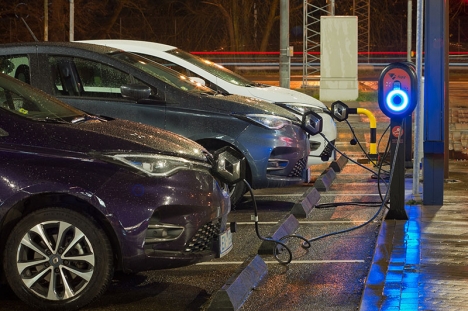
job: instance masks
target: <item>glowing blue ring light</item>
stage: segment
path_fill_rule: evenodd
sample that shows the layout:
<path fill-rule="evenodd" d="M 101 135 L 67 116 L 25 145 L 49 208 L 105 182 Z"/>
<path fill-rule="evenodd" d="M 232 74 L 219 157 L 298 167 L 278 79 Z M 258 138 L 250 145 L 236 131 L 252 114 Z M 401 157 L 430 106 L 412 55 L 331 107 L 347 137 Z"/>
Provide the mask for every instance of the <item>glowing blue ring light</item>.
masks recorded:
<path fill-rule="evenodd" d="M 378 101 L 379 107 L 384 114 L 390 118 L 402 119 L 403 118 L 411 115 L 417 104 L 417 83 L 415 67 L 411 62 L 397 62 L 390 64 L 384 68 L 380 75 L 378 83 Z"/>
<path fill-rule="evenodd" d="M 409 98 L 406 92 L 403 91 L 399 89 L 395 89 L 391 91 L 387 95 L 386 99 L 386 103 L 389 109 L 395 112 L 400 112 L 405 110 L 409 105 Z M 401 103 L 396 104 L 394 101 L 395 98 L 399 98 L 401 99 Z"/>

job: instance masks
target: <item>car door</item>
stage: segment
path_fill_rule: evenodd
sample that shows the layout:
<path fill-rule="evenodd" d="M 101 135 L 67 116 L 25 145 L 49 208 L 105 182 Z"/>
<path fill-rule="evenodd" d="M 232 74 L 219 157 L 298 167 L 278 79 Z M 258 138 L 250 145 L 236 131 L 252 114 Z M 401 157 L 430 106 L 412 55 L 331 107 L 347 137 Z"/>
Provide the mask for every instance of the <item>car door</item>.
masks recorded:
<path fill-rule="evenodd" d="M 164 100 L 159 100 L 155 94 L 151 94 L 154 100 L 146 100 L 142 105 L 135 97 L 122 95 L 122 87 L 129 87 L 136 89 L 135 85 L 142 85 L 149 89 L 152 93 L 156 93 L 151 87 L 138 80 L 128 73 L 124 72 L 100 62 L 82 58 L 50 55 L 47 60 L 51 70 L 53 82 L 53 88 L 52 92 L 54 96 L 73 106 L 89 113 L 134 121 L 143 123 L 158 127 L 165 128 L 165 110 L 166 104 Z"/>

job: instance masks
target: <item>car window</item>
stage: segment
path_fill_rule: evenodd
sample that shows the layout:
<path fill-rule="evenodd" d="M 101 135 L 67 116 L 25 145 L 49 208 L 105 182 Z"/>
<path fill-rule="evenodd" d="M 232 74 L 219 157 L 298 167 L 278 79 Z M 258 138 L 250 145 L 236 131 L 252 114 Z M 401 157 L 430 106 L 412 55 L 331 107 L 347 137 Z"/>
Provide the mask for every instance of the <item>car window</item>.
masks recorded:
<path fill-rule="evenodd" d="M 10 56 L 6 55 L 0 57 L 0 68 L 1 72 L 9 75 L 10 76 L 20 80 L 26 83 L 30 84 L 30 80 L 29 59 L 26 55 L 20 55 Z"/>
<path fill-rule="evenodd" d="M 17 115 L 31 119 L 38 120 L 53 120 L 68 121 L 84 114 L 82 111 L 69 106 L 46 94 L 42 96 L 38 96 L 37 93 L 21 85 L 14 85 L 10 88 L 0 87 L 0 108 L 11 112 Z"/>
<path fill-rule="evenodd" d="M 40 109 L 37 104 L 11 91 L 0 88 L 0 99 L 1 107 L 15 113 L 24 115 L 33 114 L 40 111 Z"/>
<path fill-rule="evenodd" d="M 152 55 L 137 53 L 135 53 L 141 56 L 149 59 L 158 63 L 162 65 L 178 72 L 182 74 L 187 76 L 191 76 L 192 73 L 188 69 L 173 62 L 168 60 L 163 59 L 159 57 Z"/>
<path fill-rule="evenodd" d="M 59 57 L 49 57 L 49 62 L 53 73 L 55 89 L 55 95 L 64 95 L 88 97 L 115 98 L 122 98 L 121 91 L 122 86 L 136 83 L 143 84 L 132 76 L 115 68 L 102 63 L 86 59 L 77 58 Z"/>
<path fill-rule="evenodd" d="M 228 92 L 216 84 L 211 81 L 210 81 L 190 70 L 173 62 L 157 57 L 153 55 L 143 54 L 137 54 L 143 57 L 147 58 L 160 64 L 176 71 L 191 78 L 192 77 L 196 77 L 201 79 L 205 82 L 205 86 L 209 88 L 218 92 L 224 93 L 228 93 Z"/>
<path fill-rule="evenodd" d="M 201 68 L 219 78 L 232 84 L 242 86 L 250 86 L 255 83 L 251 81 L 228 69 L 218 64 L 208 60 L 189 53 L 179 49 L 175 49 L 166 52 L 177 57 L 183 59 L 200 68 Z"/>
<path fill-rule="evenodd" d="M 123 61 L 141 70 L 142 70 L 165 83 L 186 91 L 194 93 L 202 93 L 212 95 L 216 93 L 209 88 L 190 81 L 188 77 L 166 67 L 158 63 L 136 54 L 131 53 L 119 52 L 119 53 L 108 54 L 115 58 Z"/>

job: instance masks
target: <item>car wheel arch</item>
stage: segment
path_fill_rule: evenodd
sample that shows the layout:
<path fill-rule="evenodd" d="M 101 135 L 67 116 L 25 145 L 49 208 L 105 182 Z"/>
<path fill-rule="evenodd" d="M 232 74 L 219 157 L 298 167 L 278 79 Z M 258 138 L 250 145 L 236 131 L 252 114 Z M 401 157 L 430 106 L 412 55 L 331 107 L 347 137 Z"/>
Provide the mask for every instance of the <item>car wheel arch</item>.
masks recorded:
<path fill-rule="evenodd" d="M 11 288 L 18 298 L 37 309 L 44 310 L 77 310 L 95 300 L 105 292 L 111 283 L 114 274 L 113 253 L 107 234 L 94 218 L 76 211 L 52 205 L 36 210 L 20 219 L 7 240 L 3 257 L 4 274 Z M 37 258 L 45 257 L 46 262 Z"/>
<path fill-rule="evenodd" d="M 119 240 L 111 225 L 104 215 L 94 206 L 91 203 L 71 194 L 63 193 L 43 193 L 39 194 L 34 194 L 19 201 L 12 205 L 5 214 L 0 225 L 0 236 L 4 237 L 0 240 L 0 252 L 3 252 L 9 234 L 20 220 L 30 213 L 45 208 L 52 207 L 60 207 L 72 210 L 86 216 L 90 216 L 104 230 L 111 245 L 114 256 L 114 269 L 119 271 L 122 267 L 122 258 Z M 2 268 L 2 281 L 4 281 L 4 272 Z"/>

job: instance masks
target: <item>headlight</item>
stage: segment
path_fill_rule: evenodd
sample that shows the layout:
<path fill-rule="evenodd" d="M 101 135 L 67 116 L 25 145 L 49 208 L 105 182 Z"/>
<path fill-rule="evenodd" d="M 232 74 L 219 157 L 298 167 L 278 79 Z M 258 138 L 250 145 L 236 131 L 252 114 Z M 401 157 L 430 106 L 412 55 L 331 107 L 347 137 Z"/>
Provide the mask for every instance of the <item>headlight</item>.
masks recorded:
<path fill-rule="evenodd" d="M 291 120 L 281 117 L 271 115 L 259 114 L 249 114 L 245 116 L 248 120 L 252 121 L 256 124 L 264 127 L 270 129 L 280 129 L 284 127 L 285 126 L 292 124 Z"/>
<path fill-rule="evenodd" d="M 203 163 L 191 161 L 183 158 L 160 155 L 136 154 L 117 154 L 110 156 L 114 159 L 139 170 L 151 176 L 157 176 L 166 177 L 172 175 L 181 170 L 198 170 L 207 171 L 212 167 L 207 163 Z"/>

